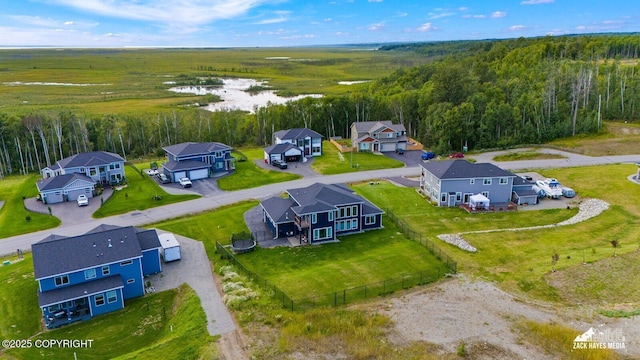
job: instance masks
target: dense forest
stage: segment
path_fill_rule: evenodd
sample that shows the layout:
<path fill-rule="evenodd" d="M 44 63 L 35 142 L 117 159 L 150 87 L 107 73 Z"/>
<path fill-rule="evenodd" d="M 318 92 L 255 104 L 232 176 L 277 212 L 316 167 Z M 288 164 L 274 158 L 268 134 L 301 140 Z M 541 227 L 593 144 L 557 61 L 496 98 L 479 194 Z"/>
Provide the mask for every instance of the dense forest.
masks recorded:
<path fill-rule="evenodd" d="M 441 153 L 463 148 L 483 149 L 545 142 L 582 133 L 597 132 L 605 120 L 633 121 L 639 118 L 640 68 L 637 61 L 640 54 L 640 37 L 635 34 L 572 36 L 382 46 L 378 51 L 412 51 L 434 59 L 425 65 L 397 70 L 392 75 L 373 80 L 366 90 L 353 92 L 346 96 L 326 96 L 322 98 L 307 98 L 284 105 L 271 105 L 258 109 L 252 114 L 236 111 L 214 112 L 193 108 L 136 116 L 113 115 L 89 116 L 63 109 L 16 115 L 0 111 L 0 175 L 35 171 L 64 157 L 89 150 L 108 150 L 129 157 L 162 155 L 162 146 L 185 141 L 220 141 L 235 147 L 242 145 L 266 145 L 270 143 L 272 132 L 292 127 L 309 127 L 325 135 L 348 137 L 349 124 L 356 121 L 390 120 L 404 124 L 409 134 L 429 148 Z"/>

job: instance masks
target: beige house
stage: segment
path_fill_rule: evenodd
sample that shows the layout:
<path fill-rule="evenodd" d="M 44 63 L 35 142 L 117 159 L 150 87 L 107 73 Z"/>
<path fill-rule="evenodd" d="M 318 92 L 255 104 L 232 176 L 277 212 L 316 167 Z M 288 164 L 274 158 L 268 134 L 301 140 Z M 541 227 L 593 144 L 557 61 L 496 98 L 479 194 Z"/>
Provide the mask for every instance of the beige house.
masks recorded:
<path fill-rule="evenodd" d="M 400 149 L 407 150 L 408 139 L 404 125 L 400 124 L 394 124 L 390 121 L 374 121 L 372 122 L 355 122 L 351 124 L 351 140 L 353 148 L 357 151 L 384 152 L 391 152 Z"/>

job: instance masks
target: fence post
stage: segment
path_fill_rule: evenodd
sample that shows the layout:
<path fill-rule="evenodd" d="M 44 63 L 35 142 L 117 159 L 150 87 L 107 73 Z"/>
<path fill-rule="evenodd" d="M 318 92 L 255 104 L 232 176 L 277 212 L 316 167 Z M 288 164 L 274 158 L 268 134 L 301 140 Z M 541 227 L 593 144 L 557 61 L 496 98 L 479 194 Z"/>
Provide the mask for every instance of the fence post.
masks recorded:
<path fill-rule="evenodd" d="M 347 289 L 343 290 L 343 304 L 345 304 L 345 306 L 347 302 L 346 299 L 346 290 Z"/>

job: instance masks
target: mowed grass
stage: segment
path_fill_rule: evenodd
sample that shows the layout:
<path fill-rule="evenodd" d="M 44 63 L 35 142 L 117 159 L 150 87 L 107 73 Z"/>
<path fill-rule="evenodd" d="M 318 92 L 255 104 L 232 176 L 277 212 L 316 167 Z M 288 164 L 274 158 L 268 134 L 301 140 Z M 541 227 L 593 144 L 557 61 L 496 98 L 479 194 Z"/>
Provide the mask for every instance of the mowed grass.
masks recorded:
<path fill-rule="evenodd" d="M 291 170 L 286 170 L 280 171 L 265 169 L 258 166 L 255 162 L 256 160 L 261 161 L 264 157 L 264 153 L 262 148 L 241 148 L 240 151 L 248 157 L 247 161 L 236 161 L 236 171 L 231 175 L 218 179 L 217 183 L 220 189 L 227 191 L 231 191 L 252 188 L 264 185 L 275 183 L 300 179 L 300 175 L 292 173 Z"/>
<path fill-rule="evenodd" d="M 113 195 L 107 200 L 103 204 L 92 216 L 96 218 L 100 218 L 118 214 L 121 214 L 136 210 L 143 210 L 151 208 L 194 199 L 198 198 L 198 195 L 173 195 L 166 192 L 157 184 L 155 180 L 150 178 L 145 174 L 141 174 L 131 166 L 125 166 L 125 175 L 128 181 L 128 185 L 120 190 L 114 191 Z M 148 168 L 148 165 L 144 164 L 140 168 Z M 98 197 L 92 201 L 101 201 Z M 160 198 L 156 200 L 153 196 L 159 196 Z"/>
<path fill-rule="evenodd" d="M 314 159 L 314 161 L 311 165 L 312 169 L 320 174 L 327 175 L 363 171 L 403 167 L 405 163 L 382 155 L 378 155 L 367 152 L 340 153 L 336 147 L 328 141 L 323 141 L 323 155 Z"/>
<path fill-rule="evenodd" d="M 37 231 L 56 227 L 60 225 L 60 220 L 53 216 L 35 213 L 28 211 L 24 208 L 23 197 L 32 198 L 38 194 L 36 182 L 40 175 L 33 174 L 26 176 L 10 176 L 6 177 L 0 181 L 0 201 L 4 201 L 4 204 L 0 210 L 0 239 L 8 237 Z M 28 215 L 30 218 L 29 222 L 26 220 Z"/>
<path fill-rule="evenodd" d="M 245 201 L 199 214 L 165 221 L 159 223 L 151 224 L 147 227 L 153 227 L 158 228 L 188 237 L 197 240 L 202 241 L 210 259 L 215 259 L 215 241 L 228 246 L 231 242 L 231 237 L 232 233 L 248 232 L 248 228 L 244 221 L 244 213 L 258 205 L 258 201 Z"/>
<path fill-rule="evenodd" d="M 552 147 L 592 156 L 602 156 L 615 155 L 636 154 L 640 154 L 640 124 L 634 123 L 610 122 L 605 122 L 602 130 L 595 134 L 582 134 L 571 137 L 559 139 L 555 140 L 548 144 Z"/>
<path fill-rule="evenodd" d="M 207 333 L 206 317 L 200 305 L 200 300 L 192 289 L 185 284 L 176 289 L 156 293 L 127 301 L 124 309 L 96 317 L 87 322 L 74 324 L 36 335 L 31 339 L 34 344 L 39 340 L 60 340 L 64 339 L 81 340 L 93 340 L 91 347 L 79 348 L 63 348 L 53 347 L 47 348 L 15 349 L 7 351 L 8 355 L 22 359 L 73 359 L 75 355 L 79 359 L 178 359 L 217 358 L 218 354 L 213 344 L 214 338 Z M 32 312 L 38 315 L 37 307 Z"/>
<path fill-rule="evenodd" d="M 556 159 L 565 158 L 565 156 L 557 154 L 542 153 L 537 151 L 523 151 L 519 152 L 514 152 L 508 153 L 501 155 L 496 156 L 492 159 L 495 161 L 508 161 L 529 160 L 533 160 Z"/>
<path fill-rule="evenodd" d="M 319 246 L 283 247 L 268 249 L 260 249 L 237 257 L 244 266 L 276 285 L 290 297 L 297 299 L 329 294 L 337 291 L 374 283 L 422 271 L 437 273 L 437 269 L 441 269 L 441 276 L 447 271 L 442 263 L 438 260 L 423 246 L 406 238 L 390 220 L 383 219 L 384 229 L 340 237 L 340 242 L 325 244 Z"/>
<path fill-rule="evenodd" d="M 0 308 L 0 339 L 26 339 L 39 331 L 40 325 L 40 321 L 42 316 L 38 306 L 37 294 L 38 286 L 34 278 L 32 258 L 30 253 L 25 253 L 24 259 L 19 261 L 16 257 L 6 258 L 0 258 L 0 262 L 11 261 L 10 265 L 0 266 L 0 301 L 3 305 Z"/>

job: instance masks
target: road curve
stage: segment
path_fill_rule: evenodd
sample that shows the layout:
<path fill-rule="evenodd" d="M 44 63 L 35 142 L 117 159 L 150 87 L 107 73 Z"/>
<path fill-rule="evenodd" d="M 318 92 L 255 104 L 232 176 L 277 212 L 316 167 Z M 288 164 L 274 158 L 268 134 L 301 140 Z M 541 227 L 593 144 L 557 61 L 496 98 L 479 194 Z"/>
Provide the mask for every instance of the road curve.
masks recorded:
<path fill-rule="evenodd" d="M 81 224 L 65 225 L 56 228 L 12 237 L 0 240 L 0 255 L 15 253 L 19 249 L 30 251 L 30 246 L 51 234 L 67 236 L 74 236 L 83 234 L 101 224 L 108 224 L 122 226 L 140 226 L 181 216 L 202 212 L 249 199 L 261 200 L 291 188 L 305 187 L 317 182 L 328 184 L 357 182 L 391 177 L 412 176 L 420 176 L 420 167 L 406 167 L 404 168 L 388 169 L 322 176 L 307 178 L 263 186 L 255 188 L 223 193 L 210 197 L 205 197 L 141 211 L 134 211 L 124 214 L 98 219 L 94 219 Z M 514 171 L 528 169 L 588 166 L 621 163 L 635 163 L 640 161 L 640 155 L 621 155 L 615 156 L 593 157 L 556 150 L 548 149 L 537 149 L 537 151 L 561 154 L 566 157 L 561 159 L 529 160 L 502 162 L 493 162 L 493 157 L 506 151 L 484 153 L 470 156 L 478 162 L 491 162 L 502 168 Z"/>

